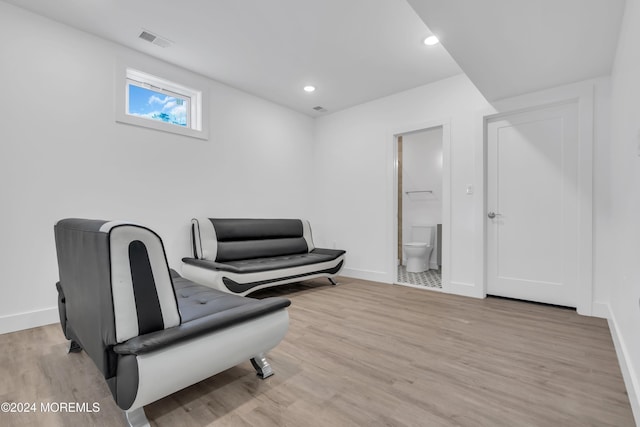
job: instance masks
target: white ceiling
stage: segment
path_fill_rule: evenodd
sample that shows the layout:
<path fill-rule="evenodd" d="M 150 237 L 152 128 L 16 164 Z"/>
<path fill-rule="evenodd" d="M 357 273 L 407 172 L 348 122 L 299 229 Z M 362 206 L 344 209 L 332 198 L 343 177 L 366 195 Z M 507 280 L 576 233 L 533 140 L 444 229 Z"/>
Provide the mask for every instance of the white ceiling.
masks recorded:
<path fill-rule="evenodd" d="M 408 0 L 408 1 L 486 98 L 490 101 L 591 78 L 610 74 L 616 49 L 624 6 L 624 0 Z"/>
<path fill-rule="evenodd" d="M 489 101 L 609 74 L 615 53 L 625 0 L 267 0 L 82 0 L 4 0 L 10 3 L 186 68 L 224 83 L 312 116 L 319 116 L 312 107 L 321 106 L 332 112 L 461 73 L 459 65 Z M 174 45 L 165 49 L 141 40 L 137 36 L 144 29 L 172 41 Z M 421 43 L 433 30 L 443 44 L 427 47 Z M 318 89 L 312 94 L 303 93 L 302 86 L 313 83 Z"/>
<path fill-rule="evenodd" d="M 191 70 L 216 80 L 312 116 L 320 115 L 311 108 L 321 106 L 331 112 L 442 79 L 462 72 L 455 62 L 441 45 L 427 47 L 421 41 L 432 33 L 405 0 L 149 0 L 7 0 L 7 2 Z M 139 39 L 138 35 L 144 29 L 174 42 L 170 48 L 162 48 Z M 307 94 L 301 89 L 309 83 L 318 87 L 314 94 Z"/>

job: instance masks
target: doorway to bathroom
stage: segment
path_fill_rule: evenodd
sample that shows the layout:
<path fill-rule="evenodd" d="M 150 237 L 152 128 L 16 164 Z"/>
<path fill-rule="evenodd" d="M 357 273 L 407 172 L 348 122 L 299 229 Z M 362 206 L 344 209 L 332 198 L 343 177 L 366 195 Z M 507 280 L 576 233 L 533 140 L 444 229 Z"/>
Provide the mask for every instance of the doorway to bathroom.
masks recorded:
<path fill-rule="evenodd" d="M 444 248 L 448 248 L 448 240 L 444 239 L 445 232 L 448 222 L 444 212 L 449 200 L 448 194 L 444 190 L 448 168 L 444 164 L 449 160 L 445 149 L 445 125 L 440 125 L 406 132 L 395 135 L 396 202 L 395 231 L 396 238 L 395 259 L 396 268 L 395 283 L 403 285 L 433 290 L 443 290 L 443 267 L 447 264 L 443 262 Z M 448 136 L 448 125 L 446 131 Z"/>

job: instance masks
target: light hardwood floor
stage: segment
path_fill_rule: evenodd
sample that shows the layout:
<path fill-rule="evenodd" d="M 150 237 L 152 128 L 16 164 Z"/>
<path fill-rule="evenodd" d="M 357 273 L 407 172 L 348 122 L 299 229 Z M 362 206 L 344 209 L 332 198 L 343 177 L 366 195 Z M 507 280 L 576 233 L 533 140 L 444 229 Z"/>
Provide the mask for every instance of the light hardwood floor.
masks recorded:
<path fill-rule="evenodd" d="M 335 288 L 322 279 L 260 292 L 258 296 L 278 295 L 290 297 L 290 330 L 281 344 L 268 355 L 276 374 L 264 381 L 256 377 L 249 361 L 145 407 L 148 418 L 156 426 L 492 426 L 634 426 L 634 422 L 606 320 L 579 316 L 573 310 L 495 298 L 476 300 L 417 289 L 342 278 Z M 0 402 L 98 402 L 101 409 L 96 413 L 42 413 L 22 414 L 0 413 L 0 426 L 125 426 L 124 418 L 112 400 L 105 383 L 85 353 L 66 355 L 66 342 L 57 324 L 0 336 Z M 180 363 L 166 369 L 181 369 Z"/>

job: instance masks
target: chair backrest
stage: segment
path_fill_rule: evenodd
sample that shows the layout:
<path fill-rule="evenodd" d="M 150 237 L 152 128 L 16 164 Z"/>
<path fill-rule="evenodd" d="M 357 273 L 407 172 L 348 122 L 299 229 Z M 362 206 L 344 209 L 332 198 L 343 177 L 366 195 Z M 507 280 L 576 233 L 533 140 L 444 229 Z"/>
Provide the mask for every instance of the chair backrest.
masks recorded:
<path fill-rule="evenodd" d="M 221 262 L 296 254 L 309 252 L 314 249 L 309 222 L 301 219 L 269 219 L 229 218 L 224 219 L 210 218 L 193 218 L 191 232 L 193 252 L 195 258 Z"/>
<path fill-rule="evenodd" d="M 76 340 L 108 378 L 115 373 L 115 357 L 111 352 L 111 347 L 137 336 L 179 325 L 181 321 L 174 290 L 162 242 L 159 236 L 148 228 L 131 223 L 99 220 L 77 219 L 63 219 L 54 226 L 60 280 L 59 287 L 64 295 L 64 320 L 61 312 L 61 321 L 66 337 Z"/>

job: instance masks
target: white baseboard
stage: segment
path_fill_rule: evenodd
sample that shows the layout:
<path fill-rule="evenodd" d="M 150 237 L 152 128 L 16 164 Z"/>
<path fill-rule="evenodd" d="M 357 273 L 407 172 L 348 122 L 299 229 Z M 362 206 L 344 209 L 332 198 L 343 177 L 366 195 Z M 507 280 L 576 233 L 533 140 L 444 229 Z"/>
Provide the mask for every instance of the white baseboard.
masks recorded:
<path fill-rule="evenodd" d="M 389 283 L 388 277 L 389 275 L 387 272 L 364 270 L 349 268 L 344 268 L 339 275 L 358 279 L 380 282 L 385 283 Z"/>
<path fill-rule="evenodd" d="M 634 417 L 637 425 L 640 425 L 640 378 L 638 378 L 636 368 L 633 364 L 633 361 L 630 357 L 623 337 L 619 332 L 614 312 L 610 310 L 608 303 L 606 308 L 609 312 L 608 322 L 618 359 L 625 385 Z"/>
<path fill-rule="evenodd" d="M 10 315 L 0 317 L 0 334 L 9 333 L 55 323 L 59 322 L 59 315 L 57 306 L 52 308 L 44 309 Z"/>
<path fill-rule="evenodd" d="M 476 298 L 483 298 L 478 294 L 478 290 L 474 284 L 459 282 L 455 282 L 451 281 L 445 290 L 443 286 L 444 291 L 448 293 L 458 295 Z"/>
<path fill-rule="evenodd" d="M 608 303 L 594 301 L 592 305 L 592 311 L 591 316 L 593 317 L 597 317 L 607 319 L 611 318 L 610 317 L 610 311 Z"/>

